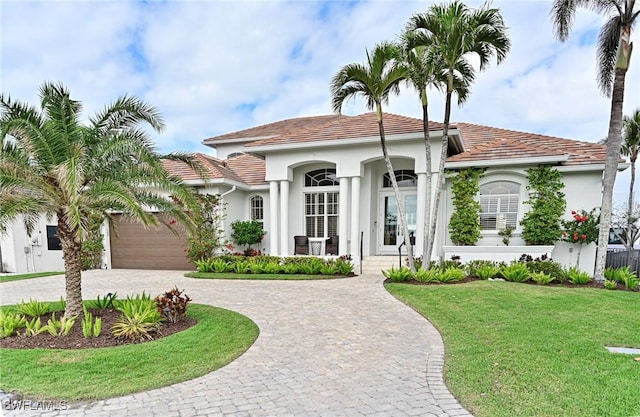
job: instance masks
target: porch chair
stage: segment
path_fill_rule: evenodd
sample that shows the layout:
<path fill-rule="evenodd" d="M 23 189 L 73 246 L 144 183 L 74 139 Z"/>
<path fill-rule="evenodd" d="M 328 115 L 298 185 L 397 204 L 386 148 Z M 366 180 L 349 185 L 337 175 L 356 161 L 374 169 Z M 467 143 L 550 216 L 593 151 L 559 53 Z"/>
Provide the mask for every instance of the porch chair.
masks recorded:
<path fill-rule="evenodd" d="M 325 245 L 325 254 L 327 255 L 331 254 L 334 255 L 338 255 L 338 245 L 339 237 L 337 236 L 331 236 L 326 240 Z"/>
<path fill-rule="evenodd" d="M 309 240 L 307 236 L 294 236 L 294 255 L 308 255 L 309 253 Z"/>

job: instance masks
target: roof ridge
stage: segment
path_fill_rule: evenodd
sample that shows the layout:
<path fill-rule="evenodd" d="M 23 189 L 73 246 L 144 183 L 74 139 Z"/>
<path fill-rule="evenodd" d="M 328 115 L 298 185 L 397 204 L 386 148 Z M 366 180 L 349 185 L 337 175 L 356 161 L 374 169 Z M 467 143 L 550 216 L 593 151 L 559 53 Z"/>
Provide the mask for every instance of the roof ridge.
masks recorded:
<path fill-rule="evenodd" d="M 598 144 L 596 143 L 583 140 L 567 138 L 567 137 L 554 136 L 532 132 L 528 132 L 520 130 L 512 129 L 490 126 L 474 123 L 464 122 L 456 122 L 457 125 L 461 127 L 467 126 L 470 127 L 476 127 L 493 130 L 516 133 L 530 136 L 534 136 L 546 138 L 554 140 L 559 140 L 575 142 L 582 144 Z"/>

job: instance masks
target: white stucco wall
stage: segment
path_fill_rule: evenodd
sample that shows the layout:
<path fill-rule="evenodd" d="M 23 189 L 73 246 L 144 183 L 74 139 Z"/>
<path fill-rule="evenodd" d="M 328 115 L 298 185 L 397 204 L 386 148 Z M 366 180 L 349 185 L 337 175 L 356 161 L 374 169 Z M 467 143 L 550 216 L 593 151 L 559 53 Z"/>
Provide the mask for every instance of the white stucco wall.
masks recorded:
<path fill-rule="evenodd" d="M 60 271 L 64 270 L 64 264 L 61 250 L 49 250 L 47 246 L 47 225 L 56 226 L 56 220 L 41 216 L 37 224 L 31 237 L 28 236 L 23 224 L 22 219 L 17 220 L 7 228 L 7 233 L 1 238 L 3 262 L 7 272 L 19 273 L 53 271 Z"/>

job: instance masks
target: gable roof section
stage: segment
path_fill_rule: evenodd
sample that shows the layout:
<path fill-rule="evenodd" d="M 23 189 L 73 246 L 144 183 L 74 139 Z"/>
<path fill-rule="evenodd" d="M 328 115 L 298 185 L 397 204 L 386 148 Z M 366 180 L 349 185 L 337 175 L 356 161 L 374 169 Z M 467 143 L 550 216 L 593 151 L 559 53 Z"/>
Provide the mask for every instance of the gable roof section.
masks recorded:
<path fill-rule="evenodd" d="M 563 165 L 599 164 L 605 162 L 606 156 L 606 146 L 598 144 L 523 132 L 467 123 L 455 123 L 461 134 L 466 151 L 448 158 L 446 162 L 466 162 L 492 160 L 501 160 L 561 156 L 569 157 Z"/>
<path fill-rule="evenodd" d="M 224 161 L 211 156 L 199 153 L 196 153 L 192 156 L 202 165 L 204 177 L 208 180 L 225 179 L 248 185 L 258 185 L 265 184 L 265 163 L 264 159 L 258 156 L 250 154 L 245 154 L 230 158 Z M 179 161 L 163 160 L 162 162 L 165 169 L 171 174 L 185 181 L 194 180 L 203 180 L 202 176 L 197 172 L 186 164 Z"/>
<path fill-rule="evenodd" d="M 230 141 L 246 139 L 268 138 L 282 135 L 283 133 L 295 131 L 301 129 L 306 129 L 325 124 L 342 117 L 339 115 L 325 115 L 321 116 L 314 116 L 289 119 L 225 134 L 205 139 L 202 144 L 213 145 Z"/>
<path fill-rule="evenodd" d="M 327 123 L 309 126 L 292 131 L 283 131 L 278 135 L 268 138 L 255 141 L 247 144 L 247 148 L 270 145 L 277 145 L 309 143 L 332 140 L 345 140 L 378 136 L 379 132 L 376 113 L 371 112 L 355 116 L 340 116 Z M 385 112 L 383 120 L 385 132 L 388 136 L 419 133 L 423 132 L 422 120 Z M 442 124 L 434 122 L 429 122 L 429 130 L 442 130 Z"/>
<path fill-rule="evenodd" d="M 243 154 L 241 155 L 229 158 L 225 162 L 227 167 L 239 176 L 247 185 L 259 185 L 266 184 L 265 178 L 266 170 L 265 160 L 257 155 L 251 154 Z"/>

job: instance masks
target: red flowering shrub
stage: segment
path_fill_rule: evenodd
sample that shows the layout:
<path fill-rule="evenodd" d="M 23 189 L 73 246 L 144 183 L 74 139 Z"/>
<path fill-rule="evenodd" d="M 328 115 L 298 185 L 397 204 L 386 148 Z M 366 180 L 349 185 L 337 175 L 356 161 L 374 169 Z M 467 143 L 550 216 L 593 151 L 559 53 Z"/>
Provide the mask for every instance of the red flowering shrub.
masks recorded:
<path fill-rule="evenodd" d="M 584 244 L 588 244 L 597 241 L 599 233 L 599 221 L 600 217 L 597 209 L 594 209 L 587 213 L 585 210 L 571 211 L 573 219 L 571 220 L 563 220 L 562 223 L 564 229 L 562 233 L 562 240 L 573 243 Z"/>

